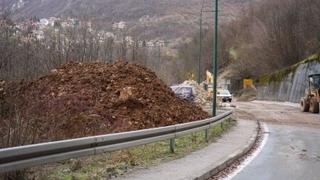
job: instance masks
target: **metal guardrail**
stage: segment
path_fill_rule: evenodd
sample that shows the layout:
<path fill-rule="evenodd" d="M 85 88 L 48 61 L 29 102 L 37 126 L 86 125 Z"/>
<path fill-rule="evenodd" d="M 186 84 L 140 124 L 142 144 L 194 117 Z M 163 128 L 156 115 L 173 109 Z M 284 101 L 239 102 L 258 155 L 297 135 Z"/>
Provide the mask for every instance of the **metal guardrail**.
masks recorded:
<path fill-rule="evenodd" d="M 94 155 L 98 154 L 146 144 L 158 141 L 170 139 L 170 148 L 174 153 L 174 147 L 175 143 L 174 139 L 188 134 L 202 130 L 206 130 L 206 141 L 208 137 L 208 129 L 218 123 L 222 122 L 232 114 L 232 110 L 215 117 L 204 120 L 158 128 L 147 129 L 135 131 L 111 134 L 66 140 L 44 143 L 23 146 L 3 149 L 0 149 L 0 173 L 8 172 L 22 169 L 38 165 L 60 161 L 78 157 Z"/>

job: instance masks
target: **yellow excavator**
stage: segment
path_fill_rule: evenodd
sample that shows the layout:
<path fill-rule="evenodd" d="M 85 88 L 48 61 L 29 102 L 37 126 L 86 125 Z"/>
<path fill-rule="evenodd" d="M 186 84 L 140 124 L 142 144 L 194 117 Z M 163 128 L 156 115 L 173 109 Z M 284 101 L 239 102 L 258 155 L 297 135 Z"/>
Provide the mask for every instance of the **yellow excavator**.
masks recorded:
<path fill-rule="evenodd" d="M 213 74 L 209 71 L 207 69 L 206 74 L 206 81 L 205 85 L 206 85 L 205 89 L 206 89 L 208 93 L 208 97 L 211 97 L 212 99 L 213 95 Z"/>
<path fill-rule="evenodd" d="M 308 77 L 309 82 L 309 86 L 306 92 L 306 93 L 305 97 L 302 98 L 300 104 L 301 106 L 301 110 L 304 112 L 319 113 L 320 94 L 320 74 L 313 74 Z"/>

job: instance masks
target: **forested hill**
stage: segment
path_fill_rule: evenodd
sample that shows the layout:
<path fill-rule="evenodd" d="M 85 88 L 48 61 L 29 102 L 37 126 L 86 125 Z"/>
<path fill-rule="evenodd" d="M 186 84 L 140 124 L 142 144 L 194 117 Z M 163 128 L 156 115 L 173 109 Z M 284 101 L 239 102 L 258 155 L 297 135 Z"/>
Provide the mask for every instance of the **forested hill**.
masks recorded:
<path fill-rule="evenodd" d="M 198 30 L 199 17 L 202 0 L 89 0 L 5 0 L 0 1 L 0 10 L 10 10 L 15 19 L 29 18 L 35 16 L 42 18 L 46 18 L 54 16 L 80 17 L 89 19 L 95 22 L 104 28 L 111 28 L 113 23 L 123 21 L 127 23 L 129 33 L 132 35 L 149 39 L 155 38 L 170 39 L 174 39 L 182 37 L 188 37 Z M 228 20 L 237 16 L 238 12 L 250 2 L 255 0 L 226 0 L 221 2 L 221 10 L 223 14 L 223 20 Z M 212 7 L 211 0 L 206 0 L 205 5 L 208 10 Z M 208 17 L 205 22 L 210 23 L 212 13 L 206 13 Z"/>

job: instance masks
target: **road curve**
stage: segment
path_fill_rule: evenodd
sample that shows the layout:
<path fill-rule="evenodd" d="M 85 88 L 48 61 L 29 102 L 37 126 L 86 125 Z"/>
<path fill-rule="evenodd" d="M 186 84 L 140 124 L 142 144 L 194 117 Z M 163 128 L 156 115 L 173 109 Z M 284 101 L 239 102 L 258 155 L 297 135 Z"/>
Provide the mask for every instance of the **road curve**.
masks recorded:
<path fill-rule="evenodd" d="M 269 137 L 267 142 L 260 154 L 247 166 L 232 179 L 236 180 L 271 180 L 275 179 L 306 180 L 319 180 L 320 174 L 320 114 L 314 114 L 300 113 L 298 107 L 287 103 L 278 103 L 255 101 L 257 102 L 237 103 L 238 108 L 237 112 L 239 117 L 251 119 L 258 119 L 267 123 L 269 130 Z"/>
<path fill-rule="evenodd" d="M 270 133 L 267 143 L 259 155 L 246 167 L 236 176 L 232 179 L 237 180 L 283 180 L 287 179 L 294 180 L 319 180 L 320 174 L 320 133 L 319 129 L 293 126 L 277 125 L 268 125 Z"/>

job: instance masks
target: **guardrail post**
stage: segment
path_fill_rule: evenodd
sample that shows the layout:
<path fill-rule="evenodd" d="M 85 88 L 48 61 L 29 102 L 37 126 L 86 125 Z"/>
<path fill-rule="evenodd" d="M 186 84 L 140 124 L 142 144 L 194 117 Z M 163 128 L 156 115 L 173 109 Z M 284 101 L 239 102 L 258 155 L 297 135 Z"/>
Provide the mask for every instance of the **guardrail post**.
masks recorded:
<path fill-rule="evenodd" d="M 205 140 L 208 144 L 209 140 L 209 134 L 208 136 L 209 132 L 209 129 L 205 129 Z"/>
<path fill-rule="evenodd" d="M 175 152 L 175 139 L 170 139 L 170 152 L 173 153 Z"/>

